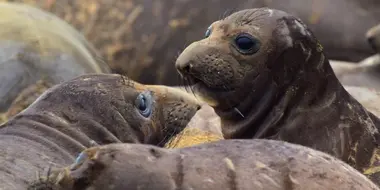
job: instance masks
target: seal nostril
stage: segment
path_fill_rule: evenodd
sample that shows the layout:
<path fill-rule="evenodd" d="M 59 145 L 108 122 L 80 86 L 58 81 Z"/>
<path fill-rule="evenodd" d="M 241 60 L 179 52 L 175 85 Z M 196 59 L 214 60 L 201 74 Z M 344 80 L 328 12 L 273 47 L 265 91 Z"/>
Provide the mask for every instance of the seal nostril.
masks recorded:
<path fill-rule="evenodd" d="M 201 106 L 199 105 L 197 105 L 196 109 L 197 111 L 201 109 Z"/>
<path fill-rule="evenodd" d="M 368 37 L 367 40 L 369 44 L 373 50 L 377 51 L 378 47 L 377 47 L 375 38 L 373 37 Z"/>
<path fill-rule="evenodd" d="M 183 74 L 187 74 L 190 73 L 193 65 L 192 66 L 192 61 L 177 61 L 176 63 L 176 67 L 177 71 L 178 71 Z"/>
<path fill-rule="evenodd" d="M 191 68 L 190 64 L 185 65 L 182 69 L 182 72 L 186 73 L 190 73 L 190 68 Z"/>
<path fill-rule="evenodd" d="M 374 42 L 374 38 L 372 37 L 368 37 L 367 39 L 368 43 L 372 45 Z"/>

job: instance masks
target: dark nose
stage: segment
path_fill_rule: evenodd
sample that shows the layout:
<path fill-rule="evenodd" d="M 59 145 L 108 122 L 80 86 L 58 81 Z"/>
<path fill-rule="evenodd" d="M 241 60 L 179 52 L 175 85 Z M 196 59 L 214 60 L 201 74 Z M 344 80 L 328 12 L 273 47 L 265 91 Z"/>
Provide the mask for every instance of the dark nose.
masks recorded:
<path fill-rule="evenodd" d="M 204 57 L 205 52 L 207 52 L 208 47 L 204 45 L 200 44 L 199 40 L 198 42 L 194 42 L 184 49 L 183 51 L 178 57 L 175 64 L 177 70 L 180 74 L 184 76 L 192 74 L 194 74 L 199 71 L 197 70 L 200 65 L 199 64 L 201 58 Z"/>
<path fill-rule="evenodd" d="M 180 59 L 177 60 L 175 65 L 178 72 L 184 75 L 189 74 L 191 71 L 193 67 L 193 65 L 192 61 Z"/>
<path fill-rule="evenodd" d="M 202 108 L 201 105 L 197 105 L 196 109 L 197 111 L 201 109 Z"/>
<path fill-rule="evenodd" d="M 378 52 L 378 48 L 376 42 L 376 38 L 374 37 L 368 37 L 367 40 L 372 49 L 376 51 L 377 52 Z"/>

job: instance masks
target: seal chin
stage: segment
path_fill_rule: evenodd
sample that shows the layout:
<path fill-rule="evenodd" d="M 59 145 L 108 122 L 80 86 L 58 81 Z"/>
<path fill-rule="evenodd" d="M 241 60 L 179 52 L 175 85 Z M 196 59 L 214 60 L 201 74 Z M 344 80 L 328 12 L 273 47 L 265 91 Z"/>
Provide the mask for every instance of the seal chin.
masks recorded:
<path fill-rule="evenodd" d="M 198 79 L 194 80 L 191 81 L 195 81 L 190 87 L 193 91 L 194 92 L 196 97 L 200 98 L 200 99 L 208 104 L 213 107 L 217 107 L 218 105 L 222 104 L 224 104 L 219 102 L 224 101 L 222 97 L 230 96 L 228 95 L 232 93 L 233 93 L 234 90 L 226 89 L 224 88 L 214 87 L 211 85 L 209 85 L 202 81 Z"/>

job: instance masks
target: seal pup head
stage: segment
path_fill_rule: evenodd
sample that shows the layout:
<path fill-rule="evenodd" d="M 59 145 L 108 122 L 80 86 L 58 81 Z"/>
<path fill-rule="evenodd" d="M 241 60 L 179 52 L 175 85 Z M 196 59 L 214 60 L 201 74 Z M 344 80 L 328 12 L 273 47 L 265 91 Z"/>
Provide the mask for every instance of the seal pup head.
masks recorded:
<path fill-rule="evenodd" d="M 236 126 L 234 122 L 244 119 L 253 126 L 272 125 L 277 123 L 276 119 L 280 119 L 289 105 L 311 104 L 316 100 L 319 93 L 324 93 L 326 89 L 339 84 L 329 64 L 328 60 L 322 52 L 323 48 L 311 32 L 300 19 L 279 10 L 264 8 L 241 10 L 223 19 L 212 23 L 207 30 L 204 39 L 192 43 L 180 54 L 176 62 L 176 68 L 185 80 L 189 80 L 194 91 L 207 102 L 214 107 L 216 112 L 223 120 L 225 126 L 230 124 Z M 275 115 L 272 121 L 264 121 L 264 116 L 271 113 Z M 224 126 L 223 130 L 227 138 L 229 133 L 238 133 L 235 128 L 229 132 Z M 273 109 L 277 105 L 281 105 L 276 107 L 277 111 Z"/>
<path fill-rule="evenodd" d="M 55 86 L 49 89 L 25 110 L 9 121 L 7 125 L 20 121 L 24 118 L 43 122 L 45 126 L 50 126 L 64 133 L 84 145 L 88 147 L 89 143 L 87 139 L 93 140 L 97 144 L 105 144 L 119 142 L 123 142 L 152 144 L 162 146 L 173 136 L 180 132 L 187 124 L 200 107 L 199 102 L 192 96 L 181 90 L 164 86 L 143 85 L 128 78 L 117 74 L 86 74 Z M 77 132 L 70 132 L 69 128 L 75 128 Z M 87 138 L 79 138 L 84 135 Z M 79 136 L 78 133 L 84 133 Z"/>

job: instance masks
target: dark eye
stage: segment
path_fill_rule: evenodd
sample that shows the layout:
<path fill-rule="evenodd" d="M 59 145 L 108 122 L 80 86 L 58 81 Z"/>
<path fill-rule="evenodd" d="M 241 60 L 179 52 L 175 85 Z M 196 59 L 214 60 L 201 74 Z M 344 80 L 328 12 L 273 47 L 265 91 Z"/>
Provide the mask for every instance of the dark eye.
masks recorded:
<path fill-rule="evenodd" d="M 210 26 L 209 26 L 206 31 L 205 34 L 205 38 L 208 38 L 211 34 L 212 27 Z"/>
<path fill-rule="evenodd" d="M 138 110 L 141 115 L 147 118 L 148 117 L 151 115 L 152 111 L 153 98 L 151 92 L 149 91 L 145 91 L 141 93 L 137 96 L 137 97 L 135 101 L 135 106 Z"/>
<path fill-rule="evenodd" d="M 253 54 L 257 52 L 260 48 L 260 44 L 259 40 L 248 34 L 244 33 L 243 34 L 239 34 L 235 39 L 235 44 L 239 52 L 243 54 Z"/>

